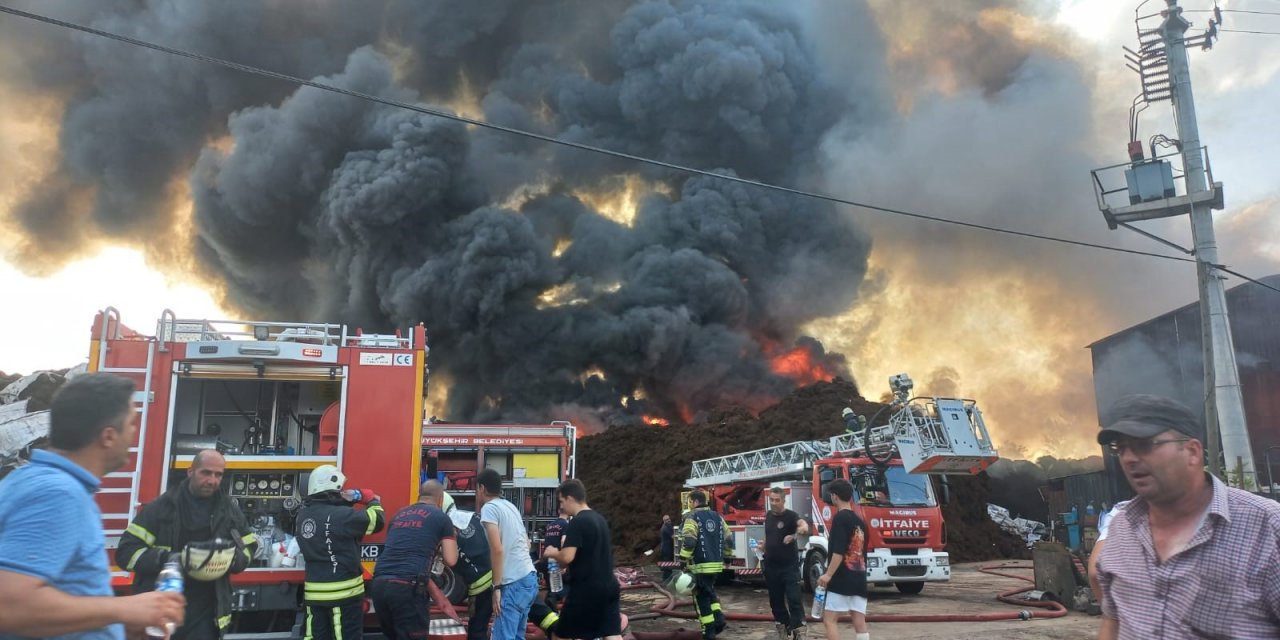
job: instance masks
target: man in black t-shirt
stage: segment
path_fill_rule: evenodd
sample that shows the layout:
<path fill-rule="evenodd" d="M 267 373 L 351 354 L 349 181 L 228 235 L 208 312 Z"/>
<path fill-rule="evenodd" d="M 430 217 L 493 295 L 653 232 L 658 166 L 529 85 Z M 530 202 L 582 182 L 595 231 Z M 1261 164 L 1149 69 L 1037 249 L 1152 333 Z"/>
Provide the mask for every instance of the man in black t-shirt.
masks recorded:
<path fill-rule="evenodd" d="M 776 629 L 779 640 L 800 640 L 804 636 L 805 614 L 800 594 L 800 564 L 796 541 L 797 536 L 808 536 L 808 524 L 795 512 L 785 508 L 785 490 L 779 486 L 769 489 L 769 508 L 765 520 L 765 538 L 763 542 L 763 570 Z"/>
<path fill-rule="evenodd" d="M 553 637 L 557 639 L 590 639 L 621 640 L 620 589 L 615 575 L 610 534 L 608 524 L 604 517 L 588 507 L 585 486 L 579 480 L 569 479 L 560 485 L 558 498 L 563 509 L 571 518 L 564 534 L 563 548 L 548 546 L 543 556 L 556 560 L 561 566 L 569 569 L 565 577 L 567 595 Z"/>
<path fill-rule="evenodd" d="M 851 509 L 853 490 L 851 482 L 844 479 L 838 479 L 829 483 L 830 500 L 838 511 L 832 519 L 830 543 L 831 554 L 827 571 L 818 581 L 818 585 L 827 589 L 826 601 L 823 621 L 827 640 L 840 640 L 837 624 L 839 615 L 850 612 L 856 636 L 854 640 L 870 640 L 865 616 L 867 603 L 866 562 L 867 530 L 865 524 Z"/>
<path fill-rule="evenodd" d="M 398 510 L 388 526 L 385 545 L 376 564 L 370 588 L 371 595 L 383 635 L 392 640 L 426 638 L 429 631 L 429 614 L 426 592 L 436 551 L 439 546 L 445 565 L 454 566 L 459 558 L 453 523 L 441 509 L 444 492 L 443 486 L 435 480 L 429 480 L 420 487 L 420 501 Z"/>

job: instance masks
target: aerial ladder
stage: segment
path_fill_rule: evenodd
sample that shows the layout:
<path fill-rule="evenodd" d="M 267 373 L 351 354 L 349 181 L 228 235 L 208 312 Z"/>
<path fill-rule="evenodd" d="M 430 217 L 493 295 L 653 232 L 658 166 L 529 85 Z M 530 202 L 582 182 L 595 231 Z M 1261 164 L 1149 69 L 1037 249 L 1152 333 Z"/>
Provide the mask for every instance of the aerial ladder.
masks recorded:
<path fill-rule="evenodd" d="M 881 466 L 900 456 L 907 472 L 934 474 L 978 474 L 999 459 L 988 433 L 982 415 L 974 400 L 964 399 L 910 396 L 914 383 L 906 373 L 890 377 L 893 399 L 869 420 L 846 407 L 842 414 L 846 423 L 846 433 L 823 440 L 800 441 L 695 461 L 686 485 L 696 487 L 754 480 L 774 480 L 792 477 L 805 477 L 818 459 L 864 455 Z M 875 425 L 884 411 L 893 411 L 887 424 Z"/>

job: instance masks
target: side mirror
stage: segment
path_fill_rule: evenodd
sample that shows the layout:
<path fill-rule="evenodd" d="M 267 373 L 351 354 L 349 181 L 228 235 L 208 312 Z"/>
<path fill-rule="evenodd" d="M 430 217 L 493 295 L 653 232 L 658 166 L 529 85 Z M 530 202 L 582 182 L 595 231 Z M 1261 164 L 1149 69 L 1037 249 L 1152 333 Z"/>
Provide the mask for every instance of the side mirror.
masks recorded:
<path fill-rule="evenodd" d="M 938 475 L 939 482 L 940 504 L 945 505 L 949 504 L 951 496 L 950 491 L 949 481 L 946 475 Z"/>

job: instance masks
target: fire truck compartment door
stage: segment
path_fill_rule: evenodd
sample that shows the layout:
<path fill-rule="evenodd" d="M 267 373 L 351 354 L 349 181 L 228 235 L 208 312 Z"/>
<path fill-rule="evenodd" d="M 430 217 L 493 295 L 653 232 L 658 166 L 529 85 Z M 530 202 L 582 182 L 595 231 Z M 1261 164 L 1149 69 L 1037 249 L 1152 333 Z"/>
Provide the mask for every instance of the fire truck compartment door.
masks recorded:
<path fill-rule="evenodd" d="M 528 479 L 559 479 L 560 461 L 558 453 L 514 453 L 513 458 L 513 476 Z"/>
<path fill-rule="evenodd" d="M 269 362 L 263 364 L 261 370 L 249 363 L 221 363 L 184 361 L 174 363 L 174 370 L 180 378 L 205 379 L 249 379 L 315 381 L 330 381 L 343 379 L 346 368 L 337 365 L 315 366 L 284 364 Z"/>

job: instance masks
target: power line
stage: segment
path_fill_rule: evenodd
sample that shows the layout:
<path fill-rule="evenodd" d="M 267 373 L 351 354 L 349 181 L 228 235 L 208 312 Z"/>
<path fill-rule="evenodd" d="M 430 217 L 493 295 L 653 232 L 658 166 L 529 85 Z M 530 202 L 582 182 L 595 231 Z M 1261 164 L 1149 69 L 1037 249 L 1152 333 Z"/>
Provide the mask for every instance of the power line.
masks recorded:
<path fill-rule="evenodd" d="M 1270 290 L 1275 292 L 1280 293 L 1280 288 L 1275 287 L 1268 284 L 1235 271 L 1221 265 L 1213 265 L 1219 270 Z"/>
<path fill-rule="evenodd" d="M 1280 35 L 1280 32 L 1262 31 L 1249 30 L 1227 29 L 1219 29 L 1219 32 L 1244 33 L 1248 34 L 1271 35 Z"/>
<path fill-rule="evenodd" d="M 1199 259 L 1175 256 L 992 226 L 855 201 L 823 193 L 792 188 L 686 166 L 554 137 L 373 95 L 236 62 L 161 45 L 1 5 L 0 12 L 186 58 L 217 65 L 243 72 L 272 78 L 454 121 L 576 149 L 687 173 L 883 213 L 984 231 L 1081 247 L 1195 264 Z"/>
<path fill-rule="evenodd" d="M 1228 9 L 1218 9 L 1222 13 L 1235 13 L 1248 14 L 1263 15 L 1280 16 L 1280 12 L 1248 10 Z M 1185 9 L 1182 11 L 1189 13 L 1215 13 L 1215 9 Z"/>

